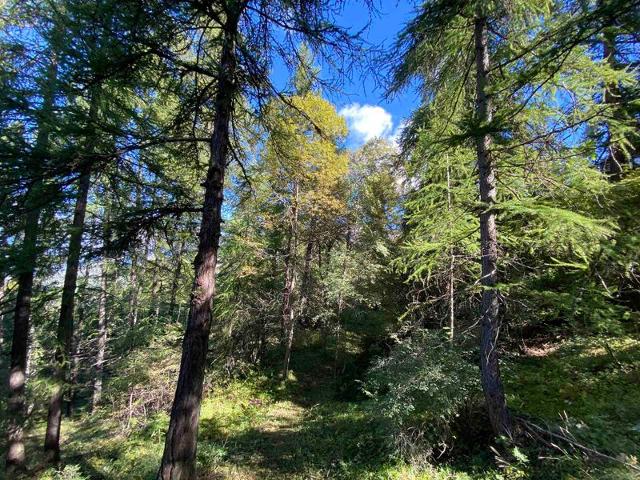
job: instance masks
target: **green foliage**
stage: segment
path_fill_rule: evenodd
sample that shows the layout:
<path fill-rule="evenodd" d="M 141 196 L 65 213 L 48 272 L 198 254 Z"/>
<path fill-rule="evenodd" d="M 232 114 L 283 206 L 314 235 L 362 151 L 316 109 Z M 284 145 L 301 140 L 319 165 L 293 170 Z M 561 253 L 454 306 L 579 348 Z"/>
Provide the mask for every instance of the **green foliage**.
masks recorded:
<path fill-rule="evenodd" d="M 439 333 L 415 332 L 411 338 L 402 341 L 394 348 L 389 356 L 379 360 L 369 371 L 364 388 L 373 399 L 372 407 L 390 419 L 396 431 L 395 438 L 400 455 L 406 455 L 412 449 L 424 448 L 428 455 L 445 452 L 454 443 L 457 432 L 452 431 L 452 427 L 459 417 L 478 404 L 481 393 L 477 369 L 470 351 L 444 340 Z"/>

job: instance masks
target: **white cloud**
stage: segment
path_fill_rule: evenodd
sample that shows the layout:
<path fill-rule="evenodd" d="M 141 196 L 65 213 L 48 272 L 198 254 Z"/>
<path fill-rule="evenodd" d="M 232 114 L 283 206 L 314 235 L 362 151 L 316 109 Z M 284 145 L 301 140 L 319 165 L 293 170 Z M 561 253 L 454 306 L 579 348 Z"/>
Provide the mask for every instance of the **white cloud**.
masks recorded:
<path fill-rule="evenodd" d="M 351 133 L 360 141 L 364 143 L 374 138 L 379 137 L 386 138 L 393 134 L 393 123 L 391 114 L 382 107 L 368 104 L 362 105 L 358 103 L 352 103 L 342 108 L 339 112 L 347 121 Z"/>

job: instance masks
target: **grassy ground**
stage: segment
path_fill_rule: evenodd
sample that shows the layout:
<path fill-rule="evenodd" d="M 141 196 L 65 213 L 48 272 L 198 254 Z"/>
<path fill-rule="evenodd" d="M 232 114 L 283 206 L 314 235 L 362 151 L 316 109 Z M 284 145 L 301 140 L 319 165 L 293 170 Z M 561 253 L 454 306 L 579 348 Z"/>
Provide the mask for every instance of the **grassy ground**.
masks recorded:
<path fill-rule="evenodd" d="M 498 468 L 490 451 L 484 448 L 457 458 L 450 465 L 408 464 L 394 457 L 390 449 L 384 421 L 351 389 L 335 380 L 335 340 L 316 332 L 305 334 L 304 348 L 294 352 L 291 378 L 285 384 L 270 372 L 218 386 L 206 395 L 202 407 L 198 458 L 200 478 L 213 480 L 324 479 L 489 480 L 525 478 L 530 479 L 631 479 L 640 477 L 611 463 L 587 462 L 574 452 L 566 456 L 551 454 L 543 460 L 532 457 L 520 461 L 519 467 L 508 470 Z M 626 462 L 636 463 L 640 447 L 640 340 L 635 337 L 579 339 L 529 350 L 527 354 L 510 359 L 504 370 L 510 405 L 517 412 L 525 412 L 539 422 L 566 422 L 576 434 L 576 438 Z M 38 478 L 62 480 L 94 479 L 117 480 L 145 480 L 154 478 L 163 446 L 163 435 L 169 421 L 165 413 L 152 414 L 145 422 L 116 420 L 106 408 L 99 416 L 81 415 L 64 423 L 63 433 L 66 468 L 63 472 L 41 471 Z M 384 324 L 374 318 L 365 326 L 366 319 L 351 319 L 342 331 L 338 364 L 341 376 L 353 379 L 364 361 L 363 353 L 384 330 Z M 34 442 L 42 436 L 39 429 L 30 433 Z M 374 331 L 377 324 L 378 332 L 369 337 L 362 332 Z"/>

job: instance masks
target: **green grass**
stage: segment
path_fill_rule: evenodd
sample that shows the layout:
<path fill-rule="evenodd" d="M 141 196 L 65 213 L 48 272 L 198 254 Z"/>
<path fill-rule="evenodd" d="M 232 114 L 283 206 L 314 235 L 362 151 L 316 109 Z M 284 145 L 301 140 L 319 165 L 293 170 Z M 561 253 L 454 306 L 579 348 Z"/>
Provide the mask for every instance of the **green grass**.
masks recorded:
<path fill-rule="evenodd" d="M 200 479 L 238 480 L 253 479 L 305 480 L 310 479 L 487 480 L 543 479 L 552 480 L 617 480 L 638 478 L 625 469 L 609 463 L 586 461 L 576 454 L 565 456 L 550 452 L 544 461 L 535 457 L 539 451 L 523 450 L 528 457 L 508 469 L 498 468 L 490 451 L 481 446 L 453 458 L 450 464 L 431 465 L 425 462 L 410 464 L 394 456 L 385 421 L 361 399 L 344 395 L 343 384 L 335 376 L 335 339 L 318 332 L 304 332 L 299 337 L 292 358 L 292 376 L 283 384 L 275 371 L 267 370 L 244 379 L 219 384 L 206 394 L 202 404 L 198 454 Z M 539 356 L 525 355 L 509 358 L 503 370 L 510 404 L 516 413 L 525 413 L 541 422 L 559 423 L 560 415 L 568 419 L 577 438 L 609 454 L 635 463 L 640 448 L 640 339 L 624 335 L 617 338 L 577 338 L 538 352 Z M 154 478 L 162 451 L 168 417 L 164 412 L 151 415 L 144 421 L 124 421 L 106 409 L 93 418 L 85 414 L 63 422 L 65 472 L 39 471 L 39 478 L 49 480 L 109 479 L 150 480 Z M 388 324 L 383 316 L 346 318 L 340 346 L 338 370 L 353 383 L 366 365 L 369 349 L 376 351 L 376 339 L 382 337 Z M 40 427 L 32 433 L 33 442 L 40 438 Z M 366 334 L 377 328 L 377 335 Z"/>

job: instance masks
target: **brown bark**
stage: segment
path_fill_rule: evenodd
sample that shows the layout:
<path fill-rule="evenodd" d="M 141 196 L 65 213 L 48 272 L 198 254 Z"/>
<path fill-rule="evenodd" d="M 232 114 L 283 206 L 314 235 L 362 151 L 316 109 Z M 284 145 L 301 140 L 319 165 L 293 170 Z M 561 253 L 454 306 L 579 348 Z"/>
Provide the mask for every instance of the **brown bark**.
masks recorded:
<path fill-rule="evenodd" d="M 95 363 L 95 374 L 93 384 L 92 404 L 91 409 L 93 414 L 96 410 L 101 400 L 104 369 L 104 362 L 107 340 L 107 324 L 108 320 L 107 315 L 107 270 L 106 259 L 103 258 L 100 270 L 100 288 L 98 306 L 98 323 L 97 328 L 98 332 Z"/>
<path fill-rule="evenodd" d="M 69 243 L 67 260 L 57 332 L 57 342 L 54 361 L 54 384 L 49 402 L 47 425 L 45 435 L 44 448 L 46 460 L 50 462 L 58 462 L 60 458 L 60 434 L 63 398 L 71 351 L 74 326 L 73 314 L 77 281 L 85 219 L 87 200 L 90 184 L 90 169 L 86 166 L 79 179 L 77 195 Z"/>
<path fill-rule="evenodd" d="M 507 405 L 499 369 L 498 340 L 501 324 L 498 297 L 496 287 L 498 278 L 497 273 L 498 247 L 495 207 L 496 203 L 496 167 L 491 152 L 492 137 L 487 133 L 482 133 L 476 137 L 476 144 L 479 179 L 480 198 L 483 210 L 480 214 L 480 235 L 482 262 L 481 273 L 481 283 L 483 287 L 481 310 L 481 332 L 480 351 L 481 381 L 491 424 L 496 435 L 512 436 L 512 421 Z M 492 122 L 491 100 L 487 94 L 489 62 L 487 19 L 481 15 L 475 18 L 474 33 L 476 61 L 476 114 L 480 124 L 480 128 L 484 130 Z"/>
<path fill-rule="evenodd" d="M 237 93 L 235 45 L 239 19 L 244 2 L 233 9 L 228 9 L 226 20 L 222 26 L 222 42 L 220 54 L 220 68 L 217 80 L 214 108 L 215 119 L 211 141 L 211 152 L 209 166 L 204 184 L 204 201 L 197 254 L 194 262 L 195 276 L 188 319 L 182 346 L 181 365 L 162 459 L 157 478 L 161 480 L 191 480 L 195 478 L 197 436 L 205 366 L 211 322 L 211 308 L 215 293 L 215 274 L 221 230 L 224 177 L 229 144 L 230 125 L 234 100 Z"/>

